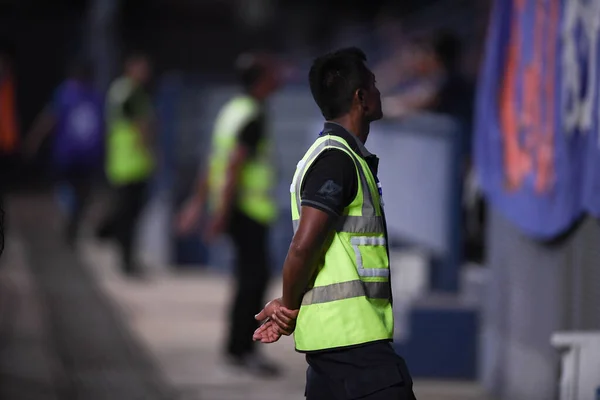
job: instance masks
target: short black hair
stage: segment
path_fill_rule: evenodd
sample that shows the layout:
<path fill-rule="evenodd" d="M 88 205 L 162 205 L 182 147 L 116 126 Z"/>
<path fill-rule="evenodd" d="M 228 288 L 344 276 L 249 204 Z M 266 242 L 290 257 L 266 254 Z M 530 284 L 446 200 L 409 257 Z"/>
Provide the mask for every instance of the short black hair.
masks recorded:
<path fill-rule="evenodd" d="M 249 53 L 243 53 L 237 57 L 235 64 L 235 68 L 239 78 L 240 82 L 244 88 L 244 89 L 249 90 L 258 82 L 263 78 L 267 71 L 265 63 L 260 57 L 255 54 Z"/>
<path fill-rule="evenodd" d="M 354 95 L 357 89 L 366 88 L 370 85 L 371 74 L 365 65 L 367 58 L 363 51 L 355 47 L 348 47 L 326 54 L 314 60 L 309 73 L 309 82 L 312 95 L 326 120 L 335 119 L 349 112 L 351 108 Z"/>

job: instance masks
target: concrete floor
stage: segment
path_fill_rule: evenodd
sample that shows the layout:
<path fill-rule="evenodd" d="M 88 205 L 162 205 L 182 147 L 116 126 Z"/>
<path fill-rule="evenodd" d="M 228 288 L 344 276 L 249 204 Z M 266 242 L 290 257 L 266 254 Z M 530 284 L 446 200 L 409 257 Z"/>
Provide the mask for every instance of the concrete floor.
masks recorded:
<path fill-rule="evenodd" d="M 277 343 L 263 346 L 264 353 L 285 367 L 285 376 L 276 380 L 260 380 L 225 367 L 219 358 L 225 330 L 225 316 L 230 290 L 228 277 L 204 272 L 171 274 L 165 267 L 152 268 L 148 282 L 134 282 L 123 279 L 114 269 L 115 257 L 111 247 L 84 239 L 77 254 L 70 253 L 60 242 L 60 215 L 54 211 L 47 198 L 21 199 L 11 211 L 13 226 L 6 251 L 0 263 L 0 398 L 14 400 L 94 399 L 237 400 L 302 400 L 306 366 L 303 356 L 294 352 L 291 338 L 284 338 Z M 489 400 L 476 383 L 467 382 L 416 381 L 415 391 L 419 400 Z M 273 282 L 272 295 L 277 295 L 281 282 Z"/>
<path fill-rule="evenodd" d="M 183 399 L 234 400 L 238 399 L 257 400 L 303 399 L 306 364 L 303 356 L 294 351 L 293 340 L 289 337 L 282 338 L 279 342 L 261 347 L 265 354 L 285 367 L 286 375 L 278 380 L 260 380 L 229 370 L 221 363 L 219 351 L 224 341 L 226 308 L 231 289 L 228 278 L 218 274 L 205 272 L 169 273 L 162 269 L 154 270 L 148 283 L 129 282 L 121 278 L 113 269 L 114 256 L 107 247 L 88 242 L 83 248 L 82 254 L 109 297 L 113 299 L 134 333 L 145 345 L 157 360 L 168 381 L 183 393 Z M 416 381 L 415 391 L 419 400 L 489 400 L 475 383 L 468 382 Z M 271 287 L 271 296 L 276 297 L 280 288 L 280 281 L 275 281 Z"/>

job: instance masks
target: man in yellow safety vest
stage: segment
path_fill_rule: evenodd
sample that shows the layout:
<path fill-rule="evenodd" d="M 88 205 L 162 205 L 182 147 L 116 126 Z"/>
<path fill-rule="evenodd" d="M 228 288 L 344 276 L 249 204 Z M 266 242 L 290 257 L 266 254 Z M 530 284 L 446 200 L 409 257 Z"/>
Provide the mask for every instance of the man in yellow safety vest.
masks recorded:
<path fill-rule="evenodd" d="M 254 373 L 271 376 L 278 373 L 277 367 L 257 354 L 252 339 L 252 332 L 256 329 L 255 312 L 263 303 L 270 275 L 269 254 L 269 226 L 275 222 L 277 217 L 277 205 L 272 192 L 277 183 L 275 170 L 271 157 L 272 148 L 267 132 L 265 102 L 279 86 L 279 69 L 273 59 L 266 55 L 253 55 L 247 54 L 239 57 L 237 65 L 244 91 L 230 99 L 222 108 L 215 121 L 207 171 L 202 175 L 197 189 L 184 207 L 178 221 L 180 234 L 189 232 L 200 217 L 207 199 L 210 220 L 207 235 L 209 241 L 226 230 L 233 242 L 236 253 L 235 273 L 237 288 L 231 311 L 226 349 L 228 362 Z"/>
<path fill-rule="evenodd" d="M 264 322 L 254 335 L 254 340 L 271 343 L 293 332 L 297 351 L 305 353 L 308 364 L 306 396 L 309 400 L 326 399 L 350 399 L 387 400 L 414 399 L 411 376 L 403 359 L 397 355 L 391 345 L 394 325 L 386 225 L 381 188 L 377 177 L 378 159 L 365 148 L 370 123 L 382 118 L 381 102 L 374 75 L 365 65 L 366 57 L 360 49 L 350 48 L 328 54 L 315 60 L 309 74 L 311 92 L 326 121 L 323 131 L 298 164 L 290 189 L 294 235 L 283 269 L 283 296 L 268 303 L 256 318 Z"/>
<path fill-rule="evenodd" d="M 106 114 L 107 135 L 106 140 L 106 176 L 116 195 L 112 210 L 100 226 L 97 233 L 98 237 L 104 239 L 115 239 L 120 248 L 123 272 L 129 276 L 139 276 L 141 269 L 135 260 L 133 249 L 134 239 L 137 224 L 147 200 L 149 184 L 155 170 L 154 139 L 154 114 L 151 99 L 144 87 L 150 79 L 151 72 L 149 60 L 145 55 L 134 53 L 127 58 L 125 65 L 125 74 L 114 81 L 110 86 L 107 97 Z"/>

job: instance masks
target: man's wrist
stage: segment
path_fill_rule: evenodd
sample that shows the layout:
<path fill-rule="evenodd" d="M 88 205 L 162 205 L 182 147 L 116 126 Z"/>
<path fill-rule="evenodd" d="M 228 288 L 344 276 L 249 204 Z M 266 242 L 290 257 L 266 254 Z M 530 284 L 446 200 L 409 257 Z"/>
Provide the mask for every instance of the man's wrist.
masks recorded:
<path fill-rule="evenodd" d="M 299 308 L 296 303 L 298 302 L 295 302 L 285 296 L 282 296 L 280 299 L 282 306 L 290 310 L 295 310 Z"/>

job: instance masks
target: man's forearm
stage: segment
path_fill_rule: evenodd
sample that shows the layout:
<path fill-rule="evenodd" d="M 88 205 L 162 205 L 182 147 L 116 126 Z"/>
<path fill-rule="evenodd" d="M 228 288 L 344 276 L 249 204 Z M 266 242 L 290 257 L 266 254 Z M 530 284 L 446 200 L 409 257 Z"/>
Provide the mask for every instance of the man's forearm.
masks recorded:
<path fill-rule="evenodd" d="M 293 242 L 284 263 L 283 272 L 283 291 L 282 302 L 285 307 L 292 310 L 296 310 L 300 307 L 303 296 L 307 289 L 317 263 L 318 249 L 313 249 L 303 250 L 295 247 Z"/>
<path fill-rule="evenodd" d="M 299 309 L 304 294 L 307 290 L 323 252 L 329 247 L 332 238 L 330 235 L 334 232 L 333 225 L 336 220 L 326 213 L 315 208 L 302 206 L 299 226 L 292 240 L 283 268 L 283 294 L 282 301 L 285 307 L 292 310 Z"/>

